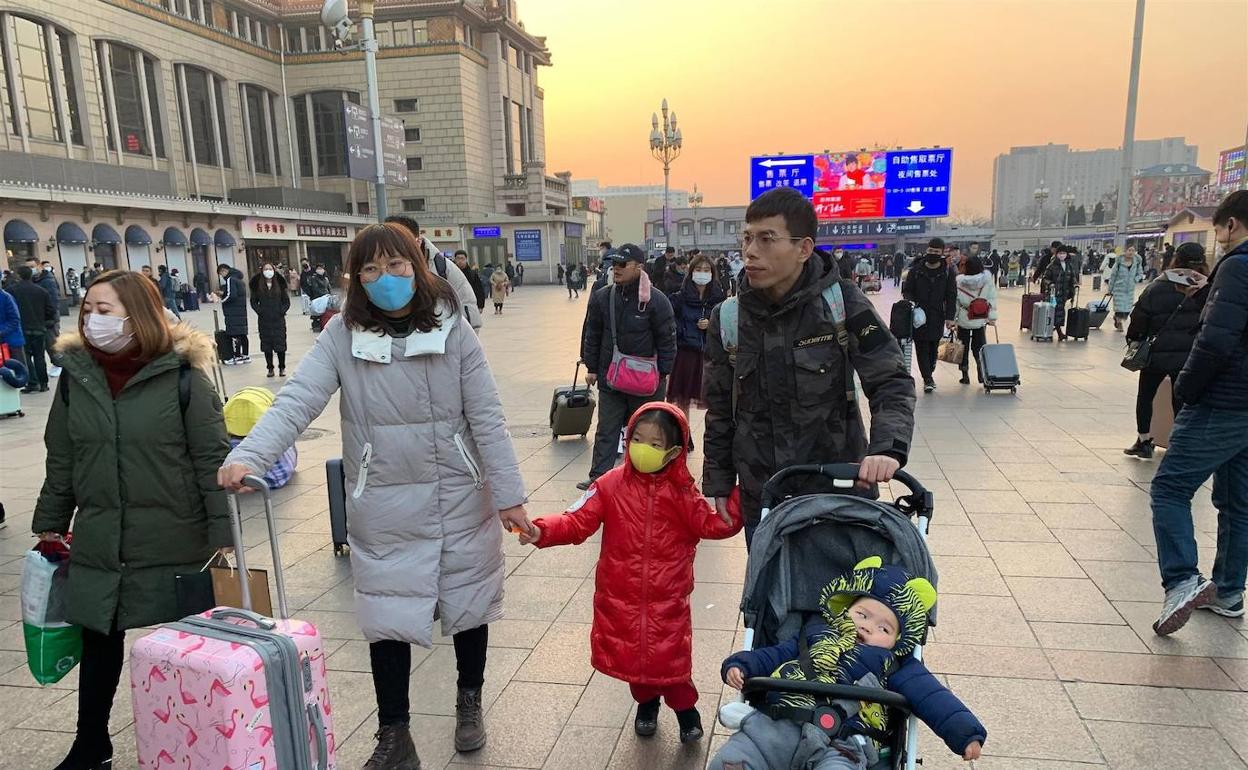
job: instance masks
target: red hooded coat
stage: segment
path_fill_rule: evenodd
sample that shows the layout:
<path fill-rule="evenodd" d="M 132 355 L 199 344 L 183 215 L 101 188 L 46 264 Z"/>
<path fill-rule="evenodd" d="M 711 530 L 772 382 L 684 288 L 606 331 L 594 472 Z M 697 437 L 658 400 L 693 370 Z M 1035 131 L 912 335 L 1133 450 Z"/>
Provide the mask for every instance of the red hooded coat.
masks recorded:
<path fill-rule="evenodd" d="M 679 455 L 655 475 L 638 472 L 629 461 L 598 478 L 590 490 L 563 515 L 538 519 L 535 523 L 542 531 L 538 547 L 582 543 L 602 526 L 603 534 L 597 569 L 591 644 L 591 663 L 596 670 L 629 683 L 664 686 L 690 681 L 692 670 L 692 624 L 688 598 L 694 587 L 694 558 L 700 539 L 726 539 L 736 534 L 742 526 L 736 492 L 729 501 L 729 513 L 734 523 L 726 525 L 700 492 L 688 470 L 683 446 Z M 641 413 L 660 408 L 678 419 L 687 445 L 690 430 L 682 413 L 669 403 L 653 402 L 636 411 L 627 428 L 626 446 Z"/>

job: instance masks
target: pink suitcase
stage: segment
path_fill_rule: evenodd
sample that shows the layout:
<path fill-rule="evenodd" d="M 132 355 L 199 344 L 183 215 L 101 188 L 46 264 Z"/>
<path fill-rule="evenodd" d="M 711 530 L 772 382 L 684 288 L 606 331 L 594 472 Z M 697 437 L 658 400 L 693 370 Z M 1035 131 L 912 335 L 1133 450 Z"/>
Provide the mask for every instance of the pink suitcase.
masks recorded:
<path fill-rule="evenodd" d="M 262 492 L 269 529 L 281 619 L 266 618 L 247 610 L 222 607 L 165 625 L 136 641 L 131 651 L 130 666 L 139 767 L 154 770 L 335 770 L 336 766 L 324 647 L 318 631 L 311 623 L 289 619 L 269 489 L 260 478 L 248 477 L 246 483 Z M 231 495 L 230 510 L 239 571 L 246 571 L 237 498 Z M 242 581 L 243 605 L 251 606 L 247 581 Z"/>

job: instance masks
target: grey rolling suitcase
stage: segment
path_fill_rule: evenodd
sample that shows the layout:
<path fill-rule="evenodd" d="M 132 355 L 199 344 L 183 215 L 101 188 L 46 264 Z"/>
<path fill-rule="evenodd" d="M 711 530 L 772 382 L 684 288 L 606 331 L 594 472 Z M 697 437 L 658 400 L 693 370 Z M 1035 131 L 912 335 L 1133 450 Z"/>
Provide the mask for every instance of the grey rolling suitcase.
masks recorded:
<path fill-rule="evenodd" d="M 1055 307 L 1053 303 L 1047 300 L 1034 303 L 1031 328 L 1031 338 L 1036 341 L 1052 341 L 1054 334 L 1054 319 Z"/>
<path fill-rule="evenodd" d="M 345 473 L 342 458 L 332 458 L 326 461 L 326 469 L 331 525 L 331 535 L 335 555 L 342 555 L 348 546 L 347 535 Z"/>
<path fill-rule="evenodd" d="M 994 390 L 1007 389 L 1014 394 L 1021 381 L 1020 373 L 1012 344 L 1003 344 L 999 342 L 999 334 L 993 326 L 995 343 L 982 346 L 979 353 L 979 369 L 983 376 L 984 391 L 989 393 Z"/>
<path fill-rule="evenodd" d="M 561 436 L 579 435 L 583 438 L 588 434 L 596 406 L 595 398 L 589 385 L 576 386 L 581 361 L 577 361 L 572 386 L 562 386 L 554 389 L 550 413 L 550 425 L 553 439 L 557 439 Z"/>

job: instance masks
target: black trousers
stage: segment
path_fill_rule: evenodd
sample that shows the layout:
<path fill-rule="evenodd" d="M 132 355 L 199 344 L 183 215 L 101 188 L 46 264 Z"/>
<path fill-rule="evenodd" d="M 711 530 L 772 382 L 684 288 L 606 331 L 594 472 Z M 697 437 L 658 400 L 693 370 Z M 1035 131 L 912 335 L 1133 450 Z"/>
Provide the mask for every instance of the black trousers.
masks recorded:
<path fill-rule="evenodd" d="M 980 350 L 986 343 L 986 328 L 966 329 L 959 327 L 957 333 L 958 339 L 962 342 L 965 352 L 960 368 L 963 373 L 968 373 L 970 359 L 975 361 L 979 382 L 982 383 L 984 379 L 978 356 Z"/>
<path fill-rule="evenodd" d="M 45 356 L 46 350 L 46 338 L 43 334 L 28 332 L 24 332 L 26 343 L 25 348 L 26 360 L 29 374 L 28 387 L 47 387 L 49 382 L 47 360 Z"/>
<path fill-rule="evenodd" d="M 241 335 L 230 335 L 233 345 L 236 357 L 249 356 L 249 340 L 247 334 Z"/>
<path fill-rule="evenodd" d="M 611 470 L 616 463 L 621 432 L 635 411 L 643 405 L 652 401 L 661 401 L 665 399 L 667 387 L 667 377 L 663 376 L 656 393 L 650 396 L 634 396 L 622 393 L 611 388 L 600 380 L 598 388 L 599 393 L 598 416 L 591 466 L 589 477 L 595 479 Z"/>
<path fill-rule="evenodd" d="M 915 356 L 922 378 L 925 382 L 932 380 L 937 360 L 939 344 L 940 340 L 929 341 L 925 340 L 914 340 Z"/>
<path fill-rule="evenodd" d="M 279 368 L 284 370 L 286 367 L 285 358 L 286 360 L 286 351 L 283 350 L 276 353 Z M 267 368 L 271 370 L 274 368 L 273 363 L 273 351 L 265 350 L 264 355 Z"/>
<path fill-rule="evenodd" d="M 1170 377 L 1172 385 L 1177 379 L 1178 372 L 1171 373 L 1154 371 L 1145 369 L 1139 372 L 1138 386 L 1135 411 L 1136 415 L 1137 431 L 1138 435 L 1149 435 L 1151 430 L 1152 404 L 1159 388 L 1165 378 Z M 1175 398 L 1174 412 L 1177 416 L 1182 406 Z"/>
<path fill-rule="evenodd" d="M 82 632 L 83 644 L 82 658 L 79 667 L 79 680 L 77 734 L 78 741 L 94 746 L 105 746 L 108 742 L 108 728 L 110 716 L 124 661 L 124 631 L 115 630 L 108 634 L 103 634 L 84 628 Z"/>
<path fill-rule="evenodd" d="M 370 643 L 369 650 L 374 687 L 378 705 L 378 719 L 381 726 L 409 724 L 410 719 L 409 687 L 411 664 L 411 646 L 406 642 L 391 640 Z M 483 686 L 488 644 L 488 624 L 456 634 L 453 637 L 458 673 L 457 686 L 462 689 L 474 689 Z"/>

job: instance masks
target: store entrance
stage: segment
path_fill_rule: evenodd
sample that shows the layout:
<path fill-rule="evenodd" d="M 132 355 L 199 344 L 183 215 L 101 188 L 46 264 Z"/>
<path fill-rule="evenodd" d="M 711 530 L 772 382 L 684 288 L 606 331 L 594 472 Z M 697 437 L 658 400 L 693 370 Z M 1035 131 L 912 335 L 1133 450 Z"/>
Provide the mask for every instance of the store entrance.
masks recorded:
<path fill-rule="evenodd" d="M 504 267 L 507 253 L 507 240 L 503 238 L 488 238 L 484 239 L 468 239 L 467 246 L 470 262 L 478 268 L 482 268 L 489 264 L 499 267 Z"/>
<path fill-rule="evenodd" d="M 267 263 L 279 269 L 283 266 L 289 266 L 290 253 L 289 244 L 254 246 L 249 243 L 246 247 L 247 267 L 248 276 L 257 274 L 262 271 L 262 266 Z"/>

